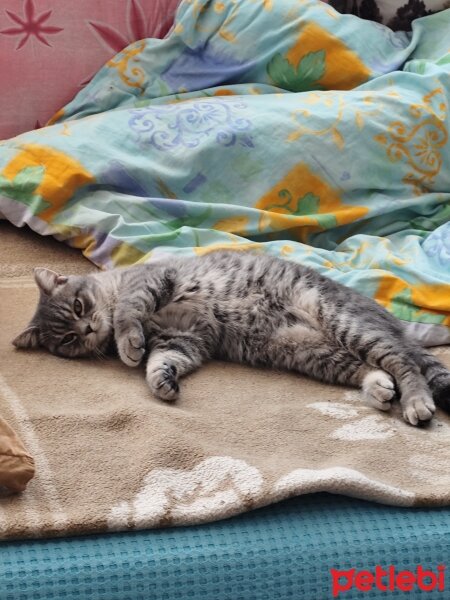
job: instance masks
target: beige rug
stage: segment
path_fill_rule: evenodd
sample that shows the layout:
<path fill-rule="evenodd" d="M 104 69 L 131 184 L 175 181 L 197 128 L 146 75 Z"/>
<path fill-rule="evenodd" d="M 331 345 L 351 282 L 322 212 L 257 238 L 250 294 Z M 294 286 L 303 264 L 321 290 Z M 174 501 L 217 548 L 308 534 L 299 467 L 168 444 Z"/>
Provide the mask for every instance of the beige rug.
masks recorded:
<path fill-rule="evenodd" d="M 42 265 L 68 272 L 86 272 L 92 267 L 75 251 L 0 221 L 0 414 L 17 430 L 36 463 L 36 475 L 22 495 L 0 498 L 0 537 L 43 536 L 197 523 L 229 516 L 294 495 L 318 491 L 329 491 L 396 505 L 450 505 L 450 419 L 440 412 L 430 428 L 416 429 L 405 425 L 398 415 L 385 415 L 362 405 L 357 391 L 323 385 L 295 375 L 257 370 L 229 364 L 213 363 L 183 381 L 181 401 L 170 407 L 151 397 L 141 372 L 123 366 L 117 361 L 66 361 L 41 352 L 16 352 L 9 342 L 30 319 L 37 295 L 31 276 L 32 266 Z M 450 364 L 450 349 L 439 349 L 440 358 Z"/>

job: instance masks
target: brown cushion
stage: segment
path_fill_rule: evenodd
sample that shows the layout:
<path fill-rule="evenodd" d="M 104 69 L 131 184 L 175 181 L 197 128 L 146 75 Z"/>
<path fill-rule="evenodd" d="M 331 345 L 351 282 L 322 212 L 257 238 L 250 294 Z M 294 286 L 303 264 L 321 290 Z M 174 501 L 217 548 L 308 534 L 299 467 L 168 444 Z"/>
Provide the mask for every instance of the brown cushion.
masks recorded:
<path fill-rule="evenodd" d="M 33 458 L 27 452 L 20 439 L 14 431 L 5 420 L 0 417 L 0 488 L 5 488 L 10 491 L 15 492 L 23 491 L 30 479 L 34 476 L 35 470 Z"/>

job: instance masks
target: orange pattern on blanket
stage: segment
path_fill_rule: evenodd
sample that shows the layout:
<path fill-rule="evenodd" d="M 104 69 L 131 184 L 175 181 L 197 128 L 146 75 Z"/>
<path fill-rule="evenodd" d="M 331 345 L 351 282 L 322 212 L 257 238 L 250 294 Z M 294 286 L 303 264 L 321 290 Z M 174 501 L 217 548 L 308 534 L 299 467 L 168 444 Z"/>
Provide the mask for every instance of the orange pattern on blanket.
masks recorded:
<path fill-rule="evenodd" d="M 263 211 L 259 224 L 260 232 L 269 229 L 277 231 L 288 229 L 297 231 L 297 239 L 306 242 L 310 233 L 353 222 L 366 215 L 369 209 L 363 206 L 344 205 L 337 191 L 311 171 L 305 163 L 299 163 L 280 181 L 256 203 L 255 207 Z"/>
<path fill-rule="evenodd" d="M 35 192 L 51 205 L 38 214 L 39 218 L 49 222 L 65 203 L 69 201 L 79 188 L 95 181 L 95 177 L 77 161 L 64 153 L 52 148 L 35 144 L 23 144 L 21 152 L 10 161 L 3 171 L 3 176 L 11 181 L 23 170 L 30 167 L 41 167 L 45 170 L 42 180 Z"/>
<path fill-rule="evenodd" d="M 446 284 L 426 284 L 428 283 L 410 285 L 404 280 L 392 273 L 385 273 L 381 278 L 375 297 L 376 300 L 397 317 L 425 322 L 432 322 L 450 326 L 450 310 L 449 306 L 450 290 L 450 285 Z M 402 308 L 402 303 L 410 305 Z"/>
<path fill-rule="evenodd" d="M 64 116 L 65 112 L 63 108 L 59 110 L 49 119 L 49 120 L 46 125 L 46 126 L 50 126 L 56 123 L 57 122 Z"/>
<path fill-rule="evenodd" d="M 286 58 L 292 65 L 297 66 L 303 57 L 310 53 L 325 50 L 326 54 L 325 64 L 326 66 L 324 75 L 316 82 L 325 89 L 332 90 L 347 90 L 352 89 L 367 81 L 371 73 L 370 69 L 362 62 L 358 56 L 337 38 L 324 29 L 313 23 L 308 23 L 302 28 L 296 44 L 286 53 Z"/>
<path fill-rule="evenodd" d="M 221 88 L 221 89 L 216 90 L 213 95 L 216 96 L 233 96 L 237 95 L 236 92 L 230 89 L 225 88 Z"/>
<path fill-rule="evenodd" d="M 449 301 L 450 297 L 450 285 L 446 284 L 415 284 L 412 290 L 412 295 L 413 303 L 417 306 L 422 307 L 426 310 L 436 312 L 436 314 L 445 315 L 442 324 L 450 326 L 450 305 Z"/>

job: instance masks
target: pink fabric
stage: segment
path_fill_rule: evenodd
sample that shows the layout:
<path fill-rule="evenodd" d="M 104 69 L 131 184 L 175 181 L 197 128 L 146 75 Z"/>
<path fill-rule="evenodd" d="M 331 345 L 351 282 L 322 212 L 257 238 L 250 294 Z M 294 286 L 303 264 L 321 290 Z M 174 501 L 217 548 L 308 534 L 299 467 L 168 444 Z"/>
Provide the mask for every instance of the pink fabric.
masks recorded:
<path fill-rule="evenodd" d="M 24 131 L 44 125 L 53 114 L 70 100 L 107 60 L 131 42 L 146 37 L 164 37 L 172 25 L 175 11 L 181 0 L 0 0 L 0 140 L 12 137 Z"/>

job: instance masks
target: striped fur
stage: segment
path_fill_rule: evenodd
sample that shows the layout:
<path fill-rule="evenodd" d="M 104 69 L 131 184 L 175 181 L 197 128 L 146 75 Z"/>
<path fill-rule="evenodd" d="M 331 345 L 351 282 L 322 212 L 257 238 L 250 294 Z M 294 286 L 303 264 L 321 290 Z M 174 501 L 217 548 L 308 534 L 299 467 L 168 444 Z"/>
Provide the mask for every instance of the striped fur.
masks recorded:
<path fill-rule="evenodd" d="M 45 269 L 36 269 L 35 277 L 41 292 L 38 308 L 28 328 L 13 341 L 17 347 L 43 346 L 55 354 L 71 357 L 106 353 L 114 340 L 120 359 L 129 366 L 137 366 L 146 358 L 146 378 L 152 392 L 161 399 L 171 401 L 179 394 L 179 379 L 213 357 L 255 365 L 293 370 L 326 382 L 361 387 L 366 401 L 380 410 L 388 410 L 398 391 L 405 421 L 414 425 L 432 419 L 436 403 L 450 409 L 450 372 L 432 355 L 406 337 L 401 323 L 373 301 L 303 266 L 294 263 L 256 254 L 218 251 L 200 257 L 176 258 L 85 276 L 62 276 Z"/>

